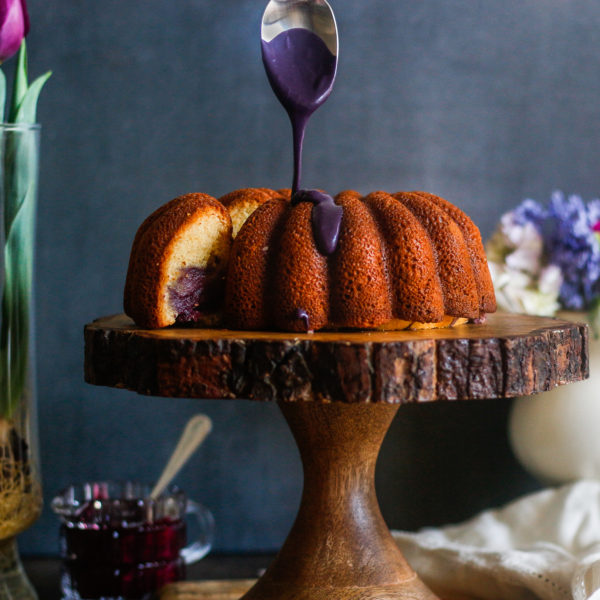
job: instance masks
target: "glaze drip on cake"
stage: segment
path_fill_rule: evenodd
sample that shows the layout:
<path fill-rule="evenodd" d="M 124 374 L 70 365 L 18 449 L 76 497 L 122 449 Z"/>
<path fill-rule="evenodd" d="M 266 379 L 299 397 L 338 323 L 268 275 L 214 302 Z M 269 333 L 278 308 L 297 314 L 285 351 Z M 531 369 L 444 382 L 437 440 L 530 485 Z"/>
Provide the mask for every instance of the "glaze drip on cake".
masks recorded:
<path fill-rule="evenodd" d="M 328 255 L 333 254 L 336 250 L 339 237 L 340 228 L 343 214 L 343 208 L 335 203 L 334 199 L 330 196 L 318 190 L 300 190 L 292 196 L 291 200 L 292 206 L 302 202 L 309 202 L 313 204 L 311 216 L 314 237 L 317 248 L 321 254 Z"/>
<path fill-rule="evenodd" d="M 294 318 L 303 324 L 304 331 L 308 332 L 311 331 L 310 322 L 310 318 L 307 312 L 303 308 L 298 308 L 294 314 Z"/>

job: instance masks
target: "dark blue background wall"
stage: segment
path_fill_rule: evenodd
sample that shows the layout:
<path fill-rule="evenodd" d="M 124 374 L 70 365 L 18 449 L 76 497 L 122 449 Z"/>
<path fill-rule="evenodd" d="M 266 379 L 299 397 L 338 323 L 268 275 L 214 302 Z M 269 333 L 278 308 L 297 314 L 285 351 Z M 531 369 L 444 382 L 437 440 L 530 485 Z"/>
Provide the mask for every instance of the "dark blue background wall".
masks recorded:
<path fill-rule="evenodd" d="M 183 487 L 214 510 L 219 528 L 217 547 L 226 551 L 277 548 L 293 519 L 301 487 L 299 459 L 278 407 L 247 402 L 188 401 L 139 397 L 125 391 L 87 387 L 82 378 L 82 327 L 95 317 L 120 311 L 122 290 L 131 241 L 140 222 L 155 208 L 179 194 L 197 190 L 215 195 L 246 186 L 288 187 L 291 179 L 290 137 L 286 117 L 267 85 L 260 60 L 258 34 L 264 0 L 29 0 L 32 28 L 29 41 L 31 74 L 54 69 L 40 102 L 43 142 L 37 264 L 38 359 L 40 436 L 46 499 L 69 482 L 93 478 L 154 478 L 166 459 L 187 417 L 202 410 L 214 419 L 215 431 L 177 480 Z M 443 195 L 469 212 L 487 237 L 501 213 L 527 195 L 544 200 L 555 187 L 590 198 L 600 189 L 600 3 L 583 0 L 419 0 L 332 0 L 342 37 L 338 81 L 330 100 L 315 116 L 307 134 L 304 183 L 334 192 L 348 187 L 362 191 L 422 188 Z M 506 402 L 403 408 L 386 441 L 378 473 L 378 487 L 384 514 L 392 526 L 411 527 L 459 519 L 537 485 L 512 460 L 505 436 Z M 42 519 L 20 539 L 26 553 L 55 553 L 57 523 L 47 508 Z"/>

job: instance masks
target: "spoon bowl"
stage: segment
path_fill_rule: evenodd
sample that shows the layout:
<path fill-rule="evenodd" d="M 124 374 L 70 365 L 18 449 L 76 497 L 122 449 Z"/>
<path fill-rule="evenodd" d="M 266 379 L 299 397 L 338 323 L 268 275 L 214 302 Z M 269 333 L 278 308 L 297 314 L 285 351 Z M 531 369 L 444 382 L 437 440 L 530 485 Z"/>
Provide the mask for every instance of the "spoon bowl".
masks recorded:
<path fill-rule="evenodd" d="M 297 28 L 307 29 L 321 38 L 334 56 L 338 55 L 339 44 L 336 21 L 333 11 L 326 0 L 270 0 L 263 14 L 261 26 L 261 37 L 264 42 L 270 42 L 281 33 L 290 29 Z"/>

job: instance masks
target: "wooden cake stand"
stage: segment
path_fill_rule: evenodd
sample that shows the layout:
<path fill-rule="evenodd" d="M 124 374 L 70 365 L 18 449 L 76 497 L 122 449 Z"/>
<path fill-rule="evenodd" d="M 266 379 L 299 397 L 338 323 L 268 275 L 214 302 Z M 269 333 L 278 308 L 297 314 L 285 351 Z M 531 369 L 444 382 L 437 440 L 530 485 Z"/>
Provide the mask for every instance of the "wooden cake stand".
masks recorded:
<path fill-rule="evenodd" d="M 336 332 L 297 334 L 191 329 L 142 330 L 123 315 L 99 319 L 85 328 L 85 378 L 88 383 L 124 388 L 148 395 L 193 398 L 246 398 L 265 401 L 277 401 L 297 441 L 304 469 L 304 488 L 299 512 L 286 542 L 264 575 L 242 600 L 434 600 L 438 598 L 423 584 L 404 559 L 381 516 L 374 488 L 375 464 L 383 438 L 399 407 L 404 403 L 507 397 L 532 394 L 588 377 L 587 326 L 554 319 L 508 315 L 490 315 L 486 324 L 416 332 Z"/>

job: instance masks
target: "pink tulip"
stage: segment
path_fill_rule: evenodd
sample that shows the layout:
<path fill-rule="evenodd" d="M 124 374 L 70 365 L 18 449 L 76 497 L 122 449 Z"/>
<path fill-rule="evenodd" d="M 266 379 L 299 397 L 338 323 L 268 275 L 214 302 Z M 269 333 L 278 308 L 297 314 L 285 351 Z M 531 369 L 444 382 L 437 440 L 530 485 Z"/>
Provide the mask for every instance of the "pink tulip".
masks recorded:
<path fill-rule="evenodd" d="M 17 52 L 24 38 L 29 31 L 29 18 L 25 0 L 0 0 L 0 63 L 5 61 Z"/>
<path fill-rule="evenodd" d="M 600 221 L 598 221 L 592 228 L 594 232 L 600 232 Z"/>

